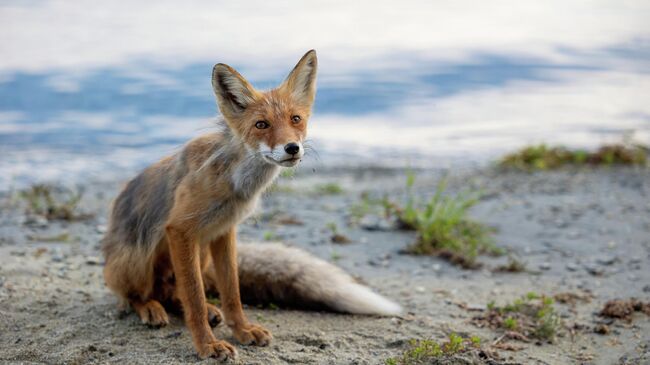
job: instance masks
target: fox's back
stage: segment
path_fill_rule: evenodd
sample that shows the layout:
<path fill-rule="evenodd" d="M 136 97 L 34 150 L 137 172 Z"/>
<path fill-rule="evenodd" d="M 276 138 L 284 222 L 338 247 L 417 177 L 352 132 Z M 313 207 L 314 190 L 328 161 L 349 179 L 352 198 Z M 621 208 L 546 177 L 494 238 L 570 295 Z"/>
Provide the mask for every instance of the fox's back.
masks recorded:
<path fill-rule="evenodd" d="M 182 150 L 171 156 L 166 157 L 148 167 L 127 183 L 113 203 L 108 229 L 103 241 L 103 247 L 105 254 L 109 255 L 115 245 L 130 245 L 146 249 L 160 242 L 164 234 L 164 225 L 174 204 L 175 192 L 182 180 L 195 171 L 218 149 L 224 138 L 223 133 L 219 132 L 204 135 L 196 138 L 187 143 Z"/>

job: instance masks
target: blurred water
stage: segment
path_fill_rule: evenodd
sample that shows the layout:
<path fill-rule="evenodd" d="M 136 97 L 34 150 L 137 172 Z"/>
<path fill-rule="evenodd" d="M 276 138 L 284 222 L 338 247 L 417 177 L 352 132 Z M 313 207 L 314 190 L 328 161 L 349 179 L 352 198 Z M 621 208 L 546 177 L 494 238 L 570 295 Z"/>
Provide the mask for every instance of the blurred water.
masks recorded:
<path fill-rule="evenodd" d="M 393 11 L 391 2 L 363 1 L 353 6 L 321 3 L 253 3 L 249 6 L 202 1 L 181 7 L 163 0 L 155 8 L 119 1 L 93 6 L 67 1 L 11 1 L 0 5 L 0 188 L 37 180 L 78 180 L 129 174 L 164 155 L 174 152 L 188 139 L 210 129 L 217 112 L 210 85 L 211 66 L 218 61 L 233 65 L 259 89 L 276 86 L 305 51 L 315 47 L 319 53 L 319 90 L 309 133 L 319 153 L 305 162 L 313 167 L 343 164 L 436 165 L 455 166 L 470 162 L 485 162 L 512 148 L 541 141 L 587 147 L 622 138 L 623 133 L 634 130 L 636 139 L 650 142 L 650 33 L 646 24 L 650 8 L 645 2 L 582 4 L 555 3 L 514 5 L 506 2 L 485 8 L 459 2 L 441 2 L 433 5 L 413 2 Z"/>

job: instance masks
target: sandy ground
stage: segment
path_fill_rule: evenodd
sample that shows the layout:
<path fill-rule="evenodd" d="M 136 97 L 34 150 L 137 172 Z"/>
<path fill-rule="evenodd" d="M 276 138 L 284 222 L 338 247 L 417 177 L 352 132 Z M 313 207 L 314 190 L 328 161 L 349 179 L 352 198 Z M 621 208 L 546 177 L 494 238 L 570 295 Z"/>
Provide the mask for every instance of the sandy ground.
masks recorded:
<path fill-rule="evenodd" d="M 608 322 L 596 314 L 608 299 L 634 297 L 646 300 L 650 297 L 650 171 L 646 169 L 608 169 L 535 173 L 499 173 L 490 169 L 452 171 L 447 178 L 450 189 L 481 188 L 485 197 L 472 211 L 473 218 L 497 227 L 496 242 L 527 263 L 528 273 L 495 274 L 490 270 L 507 259 L 483 257 L 484 269 L 465 271 L 437 258 L 402 255 L 399 251 L 415 239 L 414 233 L 388 229 L 372 216 L 363 220 L 361 225 L 348 225 L 350 206 L 359 202 L 362 190 L 379 197 L 386 193 L 398 200 L 403 195 L 404 177 L 403 171 L 375 169 L 310 172 L 279 183 L 282 188 L 266 197 L 260 213 L 240 226 L 241 241 L 263 241 L 272 237 L 338 264 L 383 294 L 402 304 L 409 313 L 402 318 L 380 318 L 280 309 L 247 308 L 250 318 L 267 326 L 274 333 L 275 341 L 267 348 L 238 346 L 241 364 L 382 364 L 386 358 L 402 352 L 410 338 L 444 338 L 451 332 L 481 337 L 486 347 L 501 335 L 487 328 L 478 328 L 469 321 L 491 301 L 502 305 L 532 290 L 547 295 L 569 292 L 592 297 L 589 301 L 573 305 L 556 304 L 566 327 L 553 344 L 518 343 L 519 351 L 497 351 L 501 358 L 497 363 L 546 364 L 637 364 L 650 363 L 650 319 L 642 314 L 635 314 L 631 322 L 621 321 Z M 24 207 L 7 193 L 0 199 L 0 363 L 115 363 L 170 364 L 199 362 L 181 318 L 174 317 L 170 326 L 153 330 L 142 325 L 134 314 L 119 313 L 116 300 L 103 285 L 99 240 L 105 227 L 108 205 L 122 182 L 88 183 L 80 209 L 94 214 L 94 218 L 79 222 L 46 221 L 25 214 Z M 432 192 L 442 171 L 423 171 L 418 173 L 417 191 L 424 196 Z M 333 181 L 344 187 L 343 194 L 329 195 L 313 193 L 313 185 Z M 331 243 L 328 223 L 334 223 L 352 242 L 345 245 Z M 612 330 L 607 336 L 594 333 L 594 326 L 605 321 Z M 292 225 L 278 223 L 278 214 L 294 218 L 304 224 Z M 220 327 L 217 335 L 233 340 L 227 329 Z M 67 232 L 64 241 L 51 239 Z"/>

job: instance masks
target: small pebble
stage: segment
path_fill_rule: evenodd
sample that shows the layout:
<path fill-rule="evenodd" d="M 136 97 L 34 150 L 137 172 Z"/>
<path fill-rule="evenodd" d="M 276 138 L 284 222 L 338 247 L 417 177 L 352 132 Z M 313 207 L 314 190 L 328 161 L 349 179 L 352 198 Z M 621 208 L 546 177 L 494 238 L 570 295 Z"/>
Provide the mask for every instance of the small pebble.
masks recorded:
<path fill-rule="evenodd" d="M 475 303 L 469 303 L 464 307 L 469 311 L 482 311 L 486 310 L 486 306 L 484 305 L 479 304 Z"/>
<path fill-rule="evenodd" d="M 594 332 L 599 334 L 604 335 L 609 334 L 610 330 L 608 326 L 605 324 L 599 324 L 594 328 Z"/>
<path fill-rule="evenodd" d="M 633 281 L 637 281 L 639 279 L 637 275 L 633 274 L 629 274 L 628 276 L 628 280 Z"/>
<path fill-rule="evenodd" d="M 594 276 L 601 276 L 603 275 L 605 271 L 601 268 L 596 267 L 591 265 L 587 266 L 586 265 L 585 269 L 588 273 Z"/>
<path fill-rule="evenodd" d="M 574 272 L 578 270 L 578 265 L 574 263 L 569 263 L 566 265 L 566 269 L 569 271 Z"/>
<path fill-rule="evenodd" d="M 567 234 L 567 238 L 572 239 L 578 239 L 582 237 L 582 234 L 580 232 L 576 231 L 572 231 Z"/>
<path fill-rule="evenodd" d="M 39 215 L 30 215 L 32 216 L 27 216 L 23 224 L 34 227 L 43 228 L 47 227 L 49 225 L 49 221 L 44 217 Z"/>
<path fill-rule="evenodd" d="M 607 256 L 605 257 L 598 258 L 597 257 L 596 262 L 602 265 L 611 265 L 615 263 L 618 259 L 616 256 Z"/>
<path fill-rule="evenodd" d="M 90 256 L 86 257 L 86 264 L 91 265 L 98 265 L 102 262 L 100 258 L 95 256 Z"/>

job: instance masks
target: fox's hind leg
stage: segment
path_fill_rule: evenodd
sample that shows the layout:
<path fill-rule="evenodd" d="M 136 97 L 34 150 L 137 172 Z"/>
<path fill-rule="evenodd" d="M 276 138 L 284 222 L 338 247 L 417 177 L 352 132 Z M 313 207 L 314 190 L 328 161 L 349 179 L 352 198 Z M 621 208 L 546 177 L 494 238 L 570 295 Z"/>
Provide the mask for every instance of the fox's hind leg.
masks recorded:
<path fill-rule="evenodd" d="M 132 307 L 141 319 L 142 323 L 155 328 L 163 327 L 169 324 L 169 318 L 165 309 L 160 302 L 153 300 L 149 300 L 145 302 L 139 301 L 129 301 Z"/>
<path fill-rule="evenodd" d="M 206 301 L 207 317 L 210 327 L 214 328 L 223 322 L 223 315 L 216 305 Z M 175 293 L 173 298 L 170 302 L 170 311 L 175 314 L 182 314 L 183 310 L 182 305 L 179 298 L 177 293 Z"/>
<path fill-rule="evenodd" d="M 165 309 L 159 300 L 165 301 L 165 295 L 173 290 L 173 286 L 163 281 L 156 281 L 154 266 L 165 256 L 149 254 L 132 246 L 121 244 L 113 244 L 104 248 L 108 248 L 104 270 L 104 275 L 107 286 L 119 297 L 123 304 L 128 303 L 138 315 L 143 323 L 152 327 L 161 327 L 169 324 L 169 318 Z"/>
<path fill-rule="evenodd" d="M 223 320 L 223 316 L 220 310 L 214 305 L 210 303 L 206 303 L 208 314 L 208 321 L 209 325 L 213 328 L 217 327 Z"/>
<path fill-rule="evenodd" d="M 216 275 L 213 263 L 212 256 L 208 247 L 204 246 L 201 250 L 201 264 L 203 277 L 204 287 L 208 296 L 218 296 L 218 292 L 216 280 Z M 208 321 L 211 327 L 214 328 L 220 324 L 223 320 L 223 315 L 217 306 L 209 302 L 207 303 L 208 315 Z"/>

